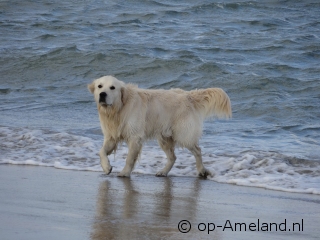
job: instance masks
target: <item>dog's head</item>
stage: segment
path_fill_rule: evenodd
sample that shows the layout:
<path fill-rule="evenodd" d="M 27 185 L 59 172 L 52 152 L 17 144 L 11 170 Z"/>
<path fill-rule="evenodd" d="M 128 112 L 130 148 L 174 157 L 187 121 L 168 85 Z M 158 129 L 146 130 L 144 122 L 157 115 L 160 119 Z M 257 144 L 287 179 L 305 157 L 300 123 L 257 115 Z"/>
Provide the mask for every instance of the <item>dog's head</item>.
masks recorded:
<path fill-rule="evenodd" d="M 99 106 L 107 108 L 109 107 L 114 108 L 120 109 L 123 104 L 124 91 L 125 87 L 125 83 L 111 76 L 105 76 L 95 80 L 90 84 L 88 86 L 89 91 L 94 95 L 95 100 Z"/>

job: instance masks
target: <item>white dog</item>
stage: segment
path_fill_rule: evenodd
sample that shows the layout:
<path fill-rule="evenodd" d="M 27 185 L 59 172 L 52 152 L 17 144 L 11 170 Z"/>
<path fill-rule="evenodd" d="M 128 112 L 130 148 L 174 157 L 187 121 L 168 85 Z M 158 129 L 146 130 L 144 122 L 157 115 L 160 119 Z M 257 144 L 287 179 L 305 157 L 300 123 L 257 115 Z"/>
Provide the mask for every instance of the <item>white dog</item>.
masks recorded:
<path fill-rule="evenodd" d="M 198 143 L 202 133 L 202 126 L 204 119 L 212 116 L 229 118 L 231 115 L 231 104 L 228 96 L 221 88 L 214 88 L 185 91 L 180 89 L 162 90 L 153 90 L 141 89 L 134 85 L 122 82 L 111 76 L 105 76 L 94 81 L 87 87 L 93 95 L 97 104 L 102 131 L 104 135 L 104 141 L 103 146 L 100 151 L 100 157 L 101 165 L 106 174 L 109 174 L 112 170 L 108 157 L 112 152 L 116 150 L 118 143 L 123 141 L 127 143 L 129 149 L 124 169 L 117 175 L 121 177 L 129 177 L 142 148 L 142 145 L 147 139 L 156 138 L 167 157 L 167 162 L 164 168 L 155 175 L 157 176 L 166 176 L 171 169 L 176 159 L 174 151 L 175 145 L 188 148 L 195 157 L 197 169 L 199 176 L 205 178 L 212 173 L 203 167 L 201 152 Z"/>

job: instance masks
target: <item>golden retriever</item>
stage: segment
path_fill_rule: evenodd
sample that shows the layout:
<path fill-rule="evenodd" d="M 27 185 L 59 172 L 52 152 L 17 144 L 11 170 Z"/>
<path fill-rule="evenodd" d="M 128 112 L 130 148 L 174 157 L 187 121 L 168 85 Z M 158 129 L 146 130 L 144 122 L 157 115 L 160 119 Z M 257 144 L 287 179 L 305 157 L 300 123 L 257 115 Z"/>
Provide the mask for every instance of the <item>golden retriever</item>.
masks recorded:
<path fill-rule="evenodd" d="M 88 87 L 89 91 L 93 94 L 97 105 L 102 131 L 104 135 L 104 141 L 103 146 L 100 151 L 100 157 L 101 165 L 105 173 L 109 174 L 112 170 L 108 157 L 116 149 L 119 142 L 126 142 L 128 147 L 128 153 L 125 166 L 122 171 L 117 175 L 120 177 L 129 177 L 134 167 L 136 161 L 141 151 L 143 143 L 147 140 L 154 138 L 158 140 L 160 146 L 167 156 L 167 162 L 164 168 L 155 175 L 157 176 L 166 176 L 171 169 L 176 159 L 174 149 L 176 145 L 189 149 L 196 159 L 196 166 L 199 176 L 204 178 L 212 174 L 203 166 L 202 159 L 201 150 L 199 146 L 199 139 L 202 134 L 202 127 L 204 119 L 210 117 L 223 117 L 228 118 L 232 116 L 231 107 L 231 103 L 227 94 L 221 88 L 212 88 L 187 91 L 176 89 L 165 90 L 161 89 L 157 90 L 141 89 L 132 84 L 127 84 L 111 76 L 105 76 L 93 81 Z"/>

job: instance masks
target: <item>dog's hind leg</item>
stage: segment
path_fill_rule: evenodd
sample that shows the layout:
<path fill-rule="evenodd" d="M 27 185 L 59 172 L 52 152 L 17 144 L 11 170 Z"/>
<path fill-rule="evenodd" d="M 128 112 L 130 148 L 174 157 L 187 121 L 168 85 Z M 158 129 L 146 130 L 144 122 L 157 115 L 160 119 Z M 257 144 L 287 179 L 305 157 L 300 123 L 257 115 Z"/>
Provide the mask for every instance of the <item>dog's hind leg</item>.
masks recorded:
<path fill-rule="evenodd" d="M 192 153 L 195 157 L 196 161 L 196 165 L 198 173 L 198 176 L 202 178 L 206 179 L 208 175 L 211 176 L 213 176 L 212 175 L 209 170 L 205 169 L 203 165 L 201 151 L 200 147 L 197 145 L 192 146 L 194 147 L 188 147 L 188 148 Z"/>
<path fill-rule="evenodd" d="M 159 138 L 158 141 L 160 146 L 165 153 L 167 157 L 167 162 L 164 168 L 156 174 L 156 176 L 161 177 L 165 177 L 171 169 L 175 162 L 176 158 L 174 151 L 175 144 L 173 139 L 170 137 L 166 137 L 168 138 Z"/>
<path fill-rule="evenodd" d="M 103 146 L 100 151 L 99 156 L 100 154 L 100 160 L 101 166 L 106 174 L 110 174 L 112 170 L 112 165 L 111 167 L 110 162 L 108 156 L 109 155 L 115 150 L 116 146 L 116 142 L 110 139 L 106 140 L 105 138 Z"/>
<path fill-rule="evenodd" d="M 142 144 L 140 140 L 134 139 L 133 139 L 128 142 L 128 147 L 129 149 L 127 157 L 125 166 L 122 171 L 118 174 L 118 177 L 129 177 L 131 173 L 138 158 L 142 148 Z"/>

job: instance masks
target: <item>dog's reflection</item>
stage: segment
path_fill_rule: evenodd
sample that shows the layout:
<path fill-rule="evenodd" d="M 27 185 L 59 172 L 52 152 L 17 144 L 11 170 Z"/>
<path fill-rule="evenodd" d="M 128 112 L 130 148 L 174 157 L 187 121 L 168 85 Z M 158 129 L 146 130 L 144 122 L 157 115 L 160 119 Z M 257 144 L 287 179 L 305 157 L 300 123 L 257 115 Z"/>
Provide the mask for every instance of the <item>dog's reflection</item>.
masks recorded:
<path fill-rule="evenodd" d="M 101 182 L 99 189 L 97 200 L 96 214 L 91 236 L 92 239 L 138 239 L 143 236 L 149 238 L 157 234 L 165 234 L 169 235 L 173 233 L 177 233 L 177 224 L 179 219 L 185 214 L 191 216 L 195 216 L 197 198 L 200 188 L 198 181 L 187 189 L 188 192 L 192 190 L 192 196 L 186 201 L 179 201 L 180 197 L 175 198 L 173 192 L 173 182 L 171 178 L 161 178 L 160 182 L 143 183 L 143 189 L 137 180 L 137 182 L 129 178 L 118 178 Z M 177 194 L 182 194 L 179 189 Z M 173 210 L 172 205 L 177 205 Z M 185 196 L 184 191 L 181 197 Z"/>

